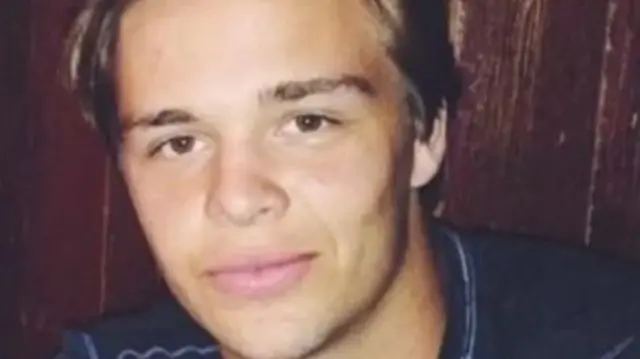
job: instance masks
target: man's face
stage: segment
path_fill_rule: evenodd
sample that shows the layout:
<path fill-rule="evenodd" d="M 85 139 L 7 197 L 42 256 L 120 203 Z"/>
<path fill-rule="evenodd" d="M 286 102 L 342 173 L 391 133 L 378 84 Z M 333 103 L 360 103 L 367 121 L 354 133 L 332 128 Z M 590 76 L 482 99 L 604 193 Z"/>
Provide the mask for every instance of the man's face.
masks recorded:
<path fill-rule="evenodd" d="M 360 0 L 141 0 L 126 11 L 120 33 L 117 76 L 119 109 L 124 122 L 123 168 L 136 207 L 152 249 L 172 291 L 199 322 L 228 349 L 255 358 L 296 357 L 318 346 L 337 328 L 348 323 L 378 300 L 393 268 L 397 160 L 401 107 L 398 78 L 377 38 L 373 18 Z"/>

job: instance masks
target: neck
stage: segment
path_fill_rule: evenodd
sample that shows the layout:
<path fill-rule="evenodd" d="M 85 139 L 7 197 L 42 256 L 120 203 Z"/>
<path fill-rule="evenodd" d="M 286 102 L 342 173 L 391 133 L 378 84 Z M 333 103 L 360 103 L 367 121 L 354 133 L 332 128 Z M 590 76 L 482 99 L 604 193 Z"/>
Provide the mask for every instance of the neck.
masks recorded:
<path fill-rule="evenodd" d="M 359 358 L 377 359 L 388 358 L 409 358 L 436 359 L 443 341 L 446 319 L 442 290 L 432 253 L 428 245 L 427 231 L 418 206 L 415 202 L 409 214 L 408 241 L 406 260 L 397 277 L 374 312 L 330 351 L 320 354 L 317 359 L 336 359 Z"/>

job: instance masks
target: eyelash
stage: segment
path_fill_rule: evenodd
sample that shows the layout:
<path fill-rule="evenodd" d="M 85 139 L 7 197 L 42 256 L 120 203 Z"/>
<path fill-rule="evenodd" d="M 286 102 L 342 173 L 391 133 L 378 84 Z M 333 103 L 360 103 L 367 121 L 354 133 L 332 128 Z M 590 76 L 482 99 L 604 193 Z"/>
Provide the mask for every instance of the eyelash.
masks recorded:
<path fill-rule="evenodd" d="M 181 135 L 177 136 L 174 136 L 162 141 L 159 143 L 152 146 L 146 155 L 150 158 L 157 157 L 167 146 L 171 145 L 173 141 L 187 139 L 197 142 L 199 140 L 195 136 L 191 135 Z M 197 144 L 192 145 L 196 146 Z"/>
<path fill-rule="evenodd" d="M 344 125 L 342 121 L 330 116 L 324 114 L 318 113 L 302 113 L 304 114 L 299 114 L 289 117 L 290 118 L 280 130 L 286 129 L 288 126 L 292 125 L 297 127 L 299 134 L 304 134 L 308 132 L 317 132 L 321 131 L 327 127 L 338 126 Z M 313 129 L 306 131 L 301 130 L 299 126 L 297 126 L 301 124 L 297 121 L 305 119 L 311 118 L 322 121 L 320 124 L 321 127 L 317 129 Z"/>

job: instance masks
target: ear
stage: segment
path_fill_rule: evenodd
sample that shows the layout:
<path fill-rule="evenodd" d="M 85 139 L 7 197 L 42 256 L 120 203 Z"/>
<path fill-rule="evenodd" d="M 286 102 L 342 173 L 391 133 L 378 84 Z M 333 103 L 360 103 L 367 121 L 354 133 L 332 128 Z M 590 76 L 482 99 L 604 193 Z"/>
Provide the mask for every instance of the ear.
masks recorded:
<path fill-rule="evenodd" d="M 424 139 L 418 132 L 414 141 L 414 161 L 412 170 L 410 183 L 412 188 L 418 188 L 423 186 L 430 182 L 437 174 L 442 164 L 446 148 L 446 113 L 443 109 L 434 121 L 431 134 L 428 139 Z"/>

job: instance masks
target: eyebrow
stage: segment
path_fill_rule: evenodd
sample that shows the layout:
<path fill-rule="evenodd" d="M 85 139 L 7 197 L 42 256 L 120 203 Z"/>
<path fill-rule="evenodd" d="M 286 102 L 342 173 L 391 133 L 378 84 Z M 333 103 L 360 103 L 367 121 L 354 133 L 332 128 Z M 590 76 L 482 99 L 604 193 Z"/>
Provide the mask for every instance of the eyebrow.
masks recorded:
<path fill-rule="evenodd" d="M 281 83 L 271 88 L 260 91 L 258 98 L 261 103 L 272 101 L 282 102 L 299 101 L 308 96 L 332 93 L 342 88 L 357 92 L 367 97 L 372 98 L 376 96 L 377 92 L 372 83 L 364 77 L 355 75 L 345 75 L 337 78 L 320 77 L 302 81 L 289 81 Z M 122 129 L 125 134 L 137 128 L 149 128 L 198 122 L 198 117 L 194 115 L 189 111 L 184 109 L 177 108 L 173 109 L 166 109 L 159 112 L 146 115 L 128 120 L 124 119 Z"/>
<path fill-rule="evenodd" d="M 137 128 L 149 128 L 166 126 L 170 125 L 185 124 L 196 122 L 199 120 L 188 111 L 181 109 L 166 109 L 154 114 L 150 114 L 129 120 L 123 120 L 122 132 L 127 133 Z"/>
<path fill-rule="evenodd" d="M 350 75 L 345 75 L 338 78 L 327 78 L 323 77 L 302 81 L 290 81 L 279 84 L 273 88 L 262 92 L 260 96 L 261 101 L 269 100 L 286 101 L 297 101 L 312 95 L 325 94 L 333 92 L 341 88 L 345 88 L 349 90 L 354 90 L 368 97 L 374 97 L 376 94 L 376 90 L 372 83 L 362 76 Z"/>

